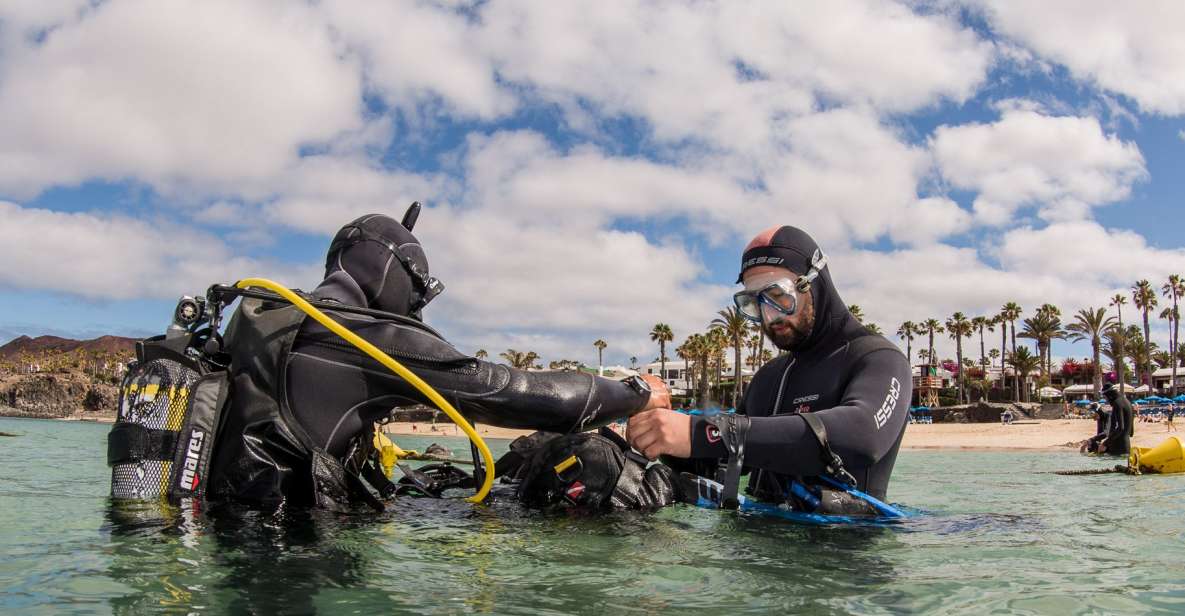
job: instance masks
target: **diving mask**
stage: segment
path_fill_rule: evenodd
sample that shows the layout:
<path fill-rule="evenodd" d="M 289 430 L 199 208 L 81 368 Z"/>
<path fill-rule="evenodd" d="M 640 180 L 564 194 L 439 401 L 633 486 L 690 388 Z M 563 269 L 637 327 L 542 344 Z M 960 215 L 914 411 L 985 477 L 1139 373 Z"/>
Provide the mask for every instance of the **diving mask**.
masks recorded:
<path fill-rule="evenodd" d="M 761 323 L 762 319 L 762 305 L 766 305 L 781 315 L 790 316 L 796 313 L 797 307 L 797 292 L 794 279 L 784 278 L 774 281 L 757 290 L 744 290 L 734 294 L 733 299 L 739 313 L 747 319 L 754 322 Z"/>

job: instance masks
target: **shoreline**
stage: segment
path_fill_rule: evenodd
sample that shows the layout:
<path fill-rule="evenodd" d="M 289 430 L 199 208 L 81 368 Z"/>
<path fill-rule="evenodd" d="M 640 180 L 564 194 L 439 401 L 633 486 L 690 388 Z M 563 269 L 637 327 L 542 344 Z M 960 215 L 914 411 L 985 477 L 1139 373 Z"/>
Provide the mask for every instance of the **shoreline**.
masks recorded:
<path fill-rule="evenodd" d="M 1069 419 L 1027 421 L 1007 426 L 999 423 L 962 423 L 912 424 L 907 427 L 900 449 L 904 451 L 943 452 L 960 451 L 973 452 L 1014 451 L 1077 452 L 1077 444 L 1093 435 L 1094 424 L 1092 420 Z M 385 433 L 398 436 L 465 438 L 459 427 L 450 423 L 438 423 L 434 432 L 430 422 L 392 422 L 384 426 Z M 1168 436 L 1176 434 L 1185 439 L 1185 432 L 1167 432 L 1163 423 L 1142 423 L 1136 423 L 1136 433 L 1132 440 L 1133 446 L 1148 447 L 1157 445 Z M 510 440 L 535 432 L 530 430 L 495 427 L 487 424 L 476 424 L 477 433 L 485 438 Z M 0 414 L 0 417 L 108 424 L 114 423 L 114 418 L 75 415 L 68 417 L 41 417 L 13 414 Z"/>

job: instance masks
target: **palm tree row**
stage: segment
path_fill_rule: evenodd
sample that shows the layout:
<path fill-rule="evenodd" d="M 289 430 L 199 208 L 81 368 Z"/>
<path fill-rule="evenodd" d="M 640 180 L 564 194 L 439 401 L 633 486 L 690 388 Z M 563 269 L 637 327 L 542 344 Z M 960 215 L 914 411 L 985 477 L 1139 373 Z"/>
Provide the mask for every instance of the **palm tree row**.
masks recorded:
<path fill-rule="evenodd" d="M 1148 280 L 1137 281 L 1130 289 L 1131 303 L 1142 316 L 1142 327 L 1124 324 L 1123 307 L 1128 304 L 1128 295 L 1117 294 L 1109 298 L 1107 307 L 1091 307 L 1080 309 L 1068 324 L 1063 323 L 1060 308 L 1048 303 L 1039 307 L 1031 317 L 1022 319 L 1023 309 L 1015 302 L 1006 302 L 995 315 L 968 317 L 957 311 L 943 323 L 934 317 L 921 322 L 905 321 L 897 329 L 896 336 L 905 343 L 907 356 L 911 356 L 913 342 L 916 337 L 927 336 L 927 347 L 919 351 L 918 356 L 930 366 L 938 365 L 933 343 L 935 334 L 945 332 L 956 342 L 957 390 L 959 400 L 964 401 L 968 389 L 963 368 L 965 363 L 963 341 L 978 332 L 980 345 L 980 366 L 989 367 L 989 357 L 999 357 L 1001 375 L 1005 375 L 1007 366 L 1013 368 L 1013 397 L 1020 400 L 1021 385 L 1033 371 L 1039 373 L 1039 383 L 1048 383 L 1052 373 L 1052 344 L 1054 340 L 1088 341 L 1091 345 L 1093 366 L 1099 366 L 1103 355 L 1112 361 L 1121 390 L 1126 383 L 1127 361 L 1131 360 L 1138 382 L 1152 384 L 1153 364 L 1172 369 L 1172 395 L 1177 396 L 1177 367 L 1185 358 L 1185 347 L 1179 340 L 1180 303 L 1185 294 L 1185 277 L 1171 274 L 1159 291 L 1171 304 L 1158 315 L 1169 323 L 1169 351 L 1160 351 L 1150 339 L 1150 315 L 1158 303 L 1157 291 Z M 986 353 L 985 333 L 999 326 L 1001 331 L 999 352 Z M 1034 340 L 1035 353 L 1017 345 L 1017 337 Z M 1093 382 L 1096 395 L 1102 387 L 1102 370 L 1094 369 Z M 1108 307 L 1116 308 L 1116 315 L 1108 315 Z"/>

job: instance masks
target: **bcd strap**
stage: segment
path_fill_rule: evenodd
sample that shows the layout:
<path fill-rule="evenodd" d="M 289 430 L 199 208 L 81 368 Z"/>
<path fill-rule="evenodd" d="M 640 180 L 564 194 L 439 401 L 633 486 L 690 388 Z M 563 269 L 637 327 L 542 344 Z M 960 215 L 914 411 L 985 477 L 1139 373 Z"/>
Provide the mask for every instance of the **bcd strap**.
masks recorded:
<path fill-rule="evenodd" d="M 738 492 L 741 473 L 743 466 L 745 451 L 745 444 L 751 423 L 750 419 L 747 415 L 727 414 L 722 414 L 705 418 L 708 422 L 714 425 L 719 430 L 721 438 L 729 454 L 722 483 L 724 487 L 721 496 L 721 508 L 736 509 L 739 504 Z"/>
<path fill-rule="evenodd" d="M 108 435 L 107 465 L 132 463 L 144 460 L 173 460 L 178 440 L 178 432 L 166 430 L 149 429 L 140 424 L 117 422 Z"/>
<path fill-rule="evenodd" d="M 842 460 L 830 447 L 826 429 L 821 419 L 810 413 L 801 413 L 797 416 L 801 416 L 814 435 L 819 445 L 823 464 L 827 474 L 837 479 L 848 486 L 857 486 L 857 481 L 844 467 Z"/>

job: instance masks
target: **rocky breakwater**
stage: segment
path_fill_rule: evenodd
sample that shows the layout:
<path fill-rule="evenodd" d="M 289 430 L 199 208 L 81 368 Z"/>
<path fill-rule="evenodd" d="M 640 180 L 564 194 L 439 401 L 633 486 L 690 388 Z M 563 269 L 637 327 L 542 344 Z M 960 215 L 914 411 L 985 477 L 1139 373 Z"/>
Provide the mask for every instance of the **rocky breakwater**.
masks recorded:
<path fill-rule="evenodd" d="M 1004 411 L 1009 409 L 1013 411 L 1015 419 L 1032 419 L 1041 405 L 1030 403 L 1007 403 L 979 402 L 975 404 L 940 407 L 930 409 L 935 423 L 978 423 L 999 422 Z"/>
<path fill-rule="evenodd" d="M 0 379 L 0 415 L 32 418 L 63 419 L 114 420 L 119 390 L 116 385 L 100 381 L 84 374 L 66 372 L 62 373 L 43 373 L 7 376 Z"/>

